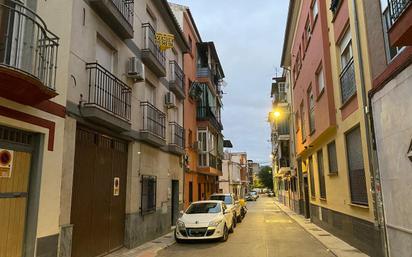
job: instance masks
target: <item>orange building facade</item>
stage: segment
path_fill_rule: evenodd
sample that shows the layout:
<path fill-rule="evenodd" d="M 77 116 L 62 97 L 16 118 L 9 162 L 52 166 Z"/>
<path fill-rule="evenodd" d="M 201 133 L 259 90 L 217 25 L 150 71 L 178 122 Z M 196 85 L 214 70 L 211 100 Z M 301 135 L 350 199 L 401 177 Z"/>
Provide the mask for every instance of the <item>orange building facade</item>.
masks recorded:
<path fill-rule="evenodd" d="M 191 202 L 206 199 L 218 190 L 218 178 L 222 173 L 223 143 L 221 116 L 221 108 L 222 106 L 220 85 L 224 76 L 224 74 L 213 42 L 203 42 L 194 20 L 188 7 L 175 4 L 171 4 L 172 9 L 182 28 L 190 47 L 189 51 L 184 57 L 185 91 L 187 96 L 184 102 L 185 156 L 184 161 L 184 207 L 187 208 Z"/>

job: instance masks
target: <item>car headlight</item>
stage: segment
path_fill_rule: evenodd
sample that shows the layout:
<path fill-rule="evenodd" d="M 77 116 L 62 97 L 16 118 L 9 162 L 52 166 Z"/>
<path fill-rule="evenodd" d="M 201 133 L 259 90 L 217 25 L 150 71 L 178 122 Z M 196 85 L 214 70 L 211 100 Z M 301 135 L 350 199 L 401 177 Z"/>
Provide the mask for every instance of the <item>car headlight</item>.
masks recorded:
<path fill-rule="evenodd" d="M 177 223 L 177 227 L 181 228 L 185 228 L 185 223 L 183 221 L 179 220 L 177 220 L 176 225 Z"/>
<path fill-rule="evenodd" d="M 211 221 L 209 224 L 209 227 L 216 227 L 224 220 L 219 220 L 215 221 Z"/>

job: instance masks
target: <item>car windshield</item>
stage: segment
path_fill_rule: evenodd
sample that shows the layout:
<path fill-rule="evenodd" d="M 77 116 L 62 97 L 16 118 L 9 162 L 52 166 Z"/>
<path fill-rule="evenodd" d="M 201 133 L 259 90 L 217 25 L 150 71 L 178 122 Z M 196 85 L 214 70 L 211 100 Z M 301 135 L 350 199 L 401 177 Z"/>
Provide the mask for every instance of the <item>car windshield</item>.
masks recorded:
<path fill-rule="evenodd" d="M 232 197 L 231 196 L 223 195 L 212 195 L 210 198 L 210 200 L 215 200 L 222 201 L 226 204 L 233 204 L 232 199 Z"/>
<path fill-rule="evenodd" d="M 258 193 L 254 191 L 251 191 L 250 194 L 252 195 L 256 195 Z"/>
<path fill-rule="evenodd" d="M 190 205 L 186 212 L 186 214 L 193 214 L 212 213 L 218 213 L 221 211 L 221 207 L 219 203 L 195 203 Z"/>

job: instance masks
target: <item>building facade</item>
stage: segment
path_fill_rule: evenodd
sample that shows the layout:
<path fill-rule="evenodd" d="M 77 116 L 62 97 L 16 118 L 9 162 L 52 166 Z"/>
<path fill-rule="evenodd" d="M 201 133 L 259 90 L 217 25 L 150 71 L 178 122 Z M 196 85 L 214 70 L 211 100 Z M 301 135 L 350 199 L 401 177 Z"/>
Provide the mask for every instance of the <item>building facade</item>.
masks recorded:
<path fill-rule="evenodd" d="M 223 193 L 232 193 L 239 198 L 243 198 L 249 190 L 249 179 L 248 170 L 247 153 L 243 152 L 232 153 L 227 151 L 224 153 L 224 157 L 222 167 L 222 174 L 219 178 L 219 191 Z"/>
<path fill-rule="evenodd" d="M 69 79 L 67 71 L 68 67 L 69 45 L 71 26 L 70 22 L 62 23 L 61 20 L 70 21 L 72 13 L 65 11 L 71 9 L 72 1 L 56 2 L 50 1 L 1 1 L 0 8 L 1 17 L 0 24 L 0 174 L 0 219 L 1 233 L 0 256 L 19 256 L 23 253 L 27 256 L 56 256 L 60 232 L 59 222 L 63 150 L 63 139 L 65 124 L 66 89 Z M 49 9 L 55 10 L 52 14 Z"/>
<path fill-rule="evenodd" d="M 150 0 L 128 1 L 89 1 L 75 0 L 71 8 L 73 15 L 71 24 L 70 47 L 67 94 L 67 115 L 65 121 L 62 193 L 60 199 L 61 206 L 59 223 L 62 229 L 61 248 L 60 256 L 100 256 L 124 247 L 132 248 L 168 232 L 177 219 L 179 211 L 183 206 L 183 157 L 184 153 L 183 102 L 185 98 L 183 66 L 183 54 L 189 47 L 167 1 Z M 161 49 L 156 41 L 157 32 L 171 34 L 175 37 L 173 49 Z"/>
<path fill-rule="evenodd" d="M 271 90 L 272 104 L 272 112 L 269 113 L 269 121 L 271 126 L 272 162 L 274 189 L 275 194 L 279 201 L 298 213 L 300 213 L 302 203 L 299 195 L 297 174 L 296 165 L 294 162 L 294 149 L 293 116 L 291 102 L 292 103 L 289 76 L 289 74 L 285 69 L 284 74 L 285 76 L 274 78 L 273 79 Z"/>
<path fill-rule="evenodd" d="M 222 98 L 222 90 L 221 85 L 224 78 L 224 74 L 215 46 L 213 42 L 203 42 L 199 33 L 192 15 L 189 8 L 185 6 L 174 4 L 170 4 L 179 23 L 183 29 L 186 38 L 190 46 L 189 52 L 184 55 L 184 72 L 186 76 L 185 89 L 187 96 L 184 103 L 184 115 L 186 135 L 185 148 L 186 153 L 185 160 L 185 175 L 184 189 L 185 195 L 184 202 L 185 208 L 193 201 L 208 199 L 210 195 L 218 191 L 218 177 L 222 172 L 223 146 L 223 137 L 222 132 L 223 128 L 221 120 Z"/>
<path fill-rule="evenodd" d="M 372 116 L 370 121 L 373 125 L 374 151 L 378 160 L 378 166 L 375 176 L 378 202 L 382 203 L 383 209 L 379 210 L 381 220 L 386 226 L 386 233 L 388 256 L 408 256 L 412 250 L 412 223 L 407 214 L 412 212 L 412 206 L 409 201 L 405 201 L 409 194 L 409 190 L 412 179 L 412 127 L 410 99 L 412 95 L 410 87 L 412 80 L 412 1 L 368 1 L 368 7 L 360 10 L 369 15 L 365 23 L 367 30 L 367 41 L 373 85 L 369 92 L 370 108 Z"/>
<path fill-rule="evenodd" d="M 363 50 L 366 45 L 365 16 L 359 14 L 360 10 L 366 12 L 365 5 L 354 1 L 315 1 L 291 1 L 287 25 L 282 61 L 282 66 L 291 71 L 291 76 L 296 139 L 295 144 L 297 163 L 297 170 L 299 181 L 298 186 L 303 202 L 304 213 L 315 223 L 372 256 L 383 256 L 381 231 L 376 210 L 373 175 L 373 165 L 370 144 L 370 128 L 366 111 L 368 99 L 364 97 L 371 88 L 368 54 Z"/>

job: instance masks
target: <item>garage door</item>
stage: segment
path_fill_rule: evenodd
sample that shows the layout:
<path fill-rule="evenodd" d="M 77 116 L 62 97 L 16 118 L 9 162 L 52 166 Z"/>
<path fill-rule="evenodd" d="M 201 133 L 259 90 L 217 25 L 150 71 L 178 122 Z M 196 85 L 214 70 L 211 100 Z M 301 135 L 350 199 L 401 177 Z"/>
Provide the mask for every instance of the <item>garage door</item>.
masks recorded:
<path fill-rule="evenodd" d="M 72 200 L 71 221 L 73 225 L 72 257 L 91 257 L 100 256 L 113 251 L 123 246 L 124 235 L 125 202 L 126 184 L 127 162 L 127 142 L 112 138 L 84 128 L 78 128 L 76 135 L 76 143 Z"/>

